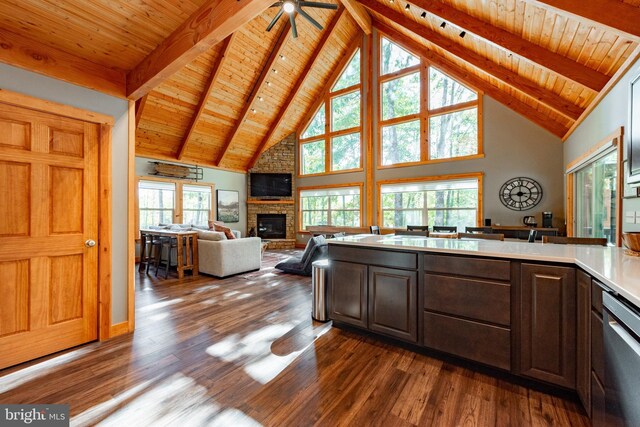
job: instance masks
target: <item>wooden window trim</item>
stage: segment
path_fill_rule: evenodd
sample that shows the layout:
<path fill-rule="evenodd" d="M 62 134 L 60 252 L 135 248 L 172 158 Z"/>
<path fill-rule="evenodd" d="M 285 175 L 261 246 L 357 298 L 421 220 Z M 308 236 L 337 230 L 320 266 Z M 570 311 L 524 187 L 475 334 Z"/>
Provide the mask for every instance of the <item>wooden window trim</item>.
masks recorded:
<path fill-rule="evenodd" d="M 136 239 L 138 239 L 140 234 L 140 218 L 139 195 L 138 193 L 140 181 L 154 181 L 174 184 L 176 194 L 174 200 L 174 212 L 173 219 L 175 223 L 181 223 L 183 211 L 183 186 L 187 185 L 209 187 L 211 190 L 211 204 L 209 216 L 209 220 L 214 220 L 215 218 L 216 197 L 215 192 L 215 184 L 211 183 L 193 182 L 187 182 L 173 179 L 151 176 L 136 176 L 135 181 L 135 219 Z"/>
<path fill-rule="evenodd" d="M 363 137 L 364 106 L 363 99 L 363 79 L 366 77 L 364 73 L 364 56 L 362 52 L 363 44 L 360 38 L 352 44 L 349 49 L 348 59 L 333 73 L 323 91 L 322 97 L 317 101 L 311 113 L 306 116 L 302 122 L 302 126 L 297 130 L 300 136 L 311 122 L 323 104 L 325 109 L 325 130 L 323 134 L 298 140 L 298 166 L 297 177 L 301 178 L 315 176 L 330 175 L 342 173 L 351 173 L 363 171 L 364 144 Z M 332 99 L 353 92 L 360 92 L 360 124 L 356 127 L 334 131 L 330 128 L 332 124 L 331 103 Z M 332 138 L 353 133 L 360 133 L 360 158 L 358 167 L 344 170 L 332 170 Z M 312 174 L 303 174 L 303 166 L 302 147 L 305 143 L 324 141 L 325 153 L 325 167 L 324 172 Z M 354 85 L 334 91 L 332 89 L 353 58 L 358 48 L 360 52 L 360 82 Z"/>
<path fill-rule="evenodd" d="M 484 158 L 483 135 L 483 92 L 465 82 L 451 76 L 429 61 L 406 48 L 401 44 L 394 41 L 392 36 L 379 32 L 376 38 L 378 53 L 378 64 L 371 67 L 377 69 L 377 77 L 378 81 L 375 90 L 377 90 L 377 160 L 376 169 L 385 169 L 415 166 L 437 163 L 468 160 Z M 431 159 L 429 151 L 429 118 L 455 112 L 467 110 L 477 107 L 477 153 L 472 155 L 454 157 L 443 159 Z M 408 162 L 386 165 L 382 165 L 382 127 L 414 120 L 420 118 L 420 161 Z M 420 71 L 421 92 L 419 113 L 390 119 L 382 120 L 382 84 L 402 77 Z M 476 100 L 429 110 L 429 95 L 430 91 L 429 70 L 431 66 L 446 76 L 454 80 L 466 88 L 478 94 Z M 382 75 L 380 66 L 382 55 L 382 47 L 381 38 L 385 38 L 389 41 L 401 47 L 420 59 L 420 64 Z"/>
<path fill-rule="evenodd" d="M 416 183 L 436 181 L 446 181 L 466 179 L 478 179 L 478 202 L 476 220 L 476 226 L 481 226 L 483 215 L 483 172 L 470 172 L 472 173 L 467 173 L 440 175 L 406 178 L 383 180 L 377 181 L 376 186 L 377 186 L 376 195 L 378 203 L 377 210 L 377 222 L 381 228 L 383 223 L 382 196 L 382 186 L 387 185 L 407 183 Z"/>
<path fill-rule="evenodd" d="M 302 223 L 302 212 L 303 212 L 301 200 L 301 192 L 312 190 L 326 190 L 343 188 L 348 187 L 355 187 L 359 188 L 360 204 L 360 219 L 358 227 L 362 227 L 363 221 L 363 202 L 364 182 L 353 182 L 351 183 L 347 183 L 331 185 L 324 185 L 300 187 L 297 188 L 297 200 L 298 208 L 297 233 L 308 233 L 308 231 L 302 229 L 301 225 Z M 337 226 L 331 226 L 337 228 L 342 228 Z M 343 227 L 346 228 L 355 228 L 353 227 Z"/>
<path fill-rule="evenodd" d="M 587 151 L 571 162 L 567 165 L 565 174 L 566 182 L 566 198 L 565 202 L 566 214 L 566 232 L 568 237 L 573 237 L 575 233 L 575 205 L 576 201 L 575 188 L 575 175 L 581 168 L 576 169 L 576 165 L 584 162 L 591 157 L 601 148 L 610 143 L 614 146 L 617 153 L 617 178 L 616 203 L 617 207 L 616 218 L 616 246 L 621 248 L 622 244 L 623 211 L 624 175 L 623 162 L 624 164 L 624 127 L 619 127 L 612 133 L 601 140 Z M 586 162 L 583 166 L 590 164 L 591 160 Z"/>

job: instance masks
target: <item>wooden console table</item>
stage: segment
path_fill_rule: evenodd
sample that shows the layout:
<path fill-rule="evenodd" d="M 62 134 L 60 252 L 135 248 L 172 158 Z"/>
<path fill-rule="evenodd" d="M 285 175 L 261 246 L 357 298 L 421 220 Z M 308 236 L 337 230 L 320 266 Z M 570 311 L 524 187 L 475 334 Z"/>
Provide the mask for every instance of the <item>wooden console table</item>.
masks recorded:
<path fill-rule="evenodd" d="M 143 272 L 147 263 L 150 262 L 149 257 L 145 256 L 146 242 L 148 237 L 162 237 L 173 238 L 177 240 L 177 271 L 179 280 L 183 278 L 185 270 L 191 270 L 193 276 L 199 276 L 198 245 L 198 234 L 194 231 L 182 231 L 160 230 L 140 229 L 141 258 L 139 268 L 139 272 Z"/>

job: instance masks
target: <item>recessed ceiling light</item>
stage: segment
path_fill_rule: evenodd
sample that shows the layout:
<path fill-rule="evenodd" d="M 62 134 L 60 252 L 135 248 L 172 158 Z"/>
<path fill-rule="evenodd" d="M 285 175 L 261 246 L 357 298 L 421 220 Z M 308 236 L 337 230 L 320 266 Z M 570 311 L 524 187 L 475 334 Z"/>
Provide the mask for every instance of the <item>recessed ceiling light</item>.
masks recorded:
<path fill-rule="evenodd" d="M 267 83 L 267 86 L 271 86 L 271 82 L 269 81 L 265 82 Z"/>
<path fill-rule="evenodd" d="M 287 59 L 286 58 L 284 55 L 280 55 L 280 59 L 283 60 Z"/>
<path fill-rule="evenodd" d="M 275 74 L 277 74 L 278 71 L 276 69 L 272 69 L 272 72 Z"/>
<path fill-rule="evenodd" d="M 265 99 L 261 96 L 258 97 L 259 101 L 263 101 Z"/>
<path fill-rule="evenodd" d="M 252 108 L 251 111 L 254 115 L 256 113 L 256 109 L 254 108 Z"/>

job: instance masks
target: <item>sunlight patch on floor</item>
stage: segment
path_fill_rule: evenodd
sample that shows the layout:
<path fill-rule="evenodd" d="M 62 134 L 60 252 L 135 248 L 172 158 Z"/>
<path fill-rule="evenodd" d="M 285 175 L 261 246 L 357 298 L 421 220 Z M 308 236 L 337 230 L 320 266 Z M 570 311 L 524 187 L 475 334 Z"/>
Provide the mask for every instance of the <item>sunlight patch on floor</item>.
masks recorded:
<path fill-rule="evenodd" d="M 2 377 L 0 377 L 0 394 L 1 394 L 18 387 L 30 381 L 36 380 L 39 377 L 47 375 L 64 364 L 87 354 L 91 350 L 87 348 L 82 348 L 53 358 L 19 370 L 15 372 Z"/>
<path fill-rule="evenodd" d="M 184 301 L 182 298 L 177 298 L 166 301 L 164 301 L 148 305 L 139 309 L 140 312 L 145 313 L 173 305 L 180 303 Z"/>

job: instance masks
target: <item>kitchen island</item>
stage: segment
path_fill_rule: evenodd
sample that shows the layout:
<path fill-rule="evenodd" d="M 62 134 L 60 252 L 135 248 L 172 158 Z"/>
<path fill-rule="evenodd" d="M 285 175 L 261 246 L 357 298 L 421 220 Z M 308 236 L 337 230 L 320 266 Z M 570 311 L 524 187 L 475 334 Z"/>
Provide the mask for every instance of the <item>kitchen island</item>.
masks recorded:
<path fill-rule="evenodd" d="M 328 293 L 329 315 L 336 326 L 347 325 L 409 343 L 418 349 L 423 348 L 496 368 L 517 376 L 577 391 L 588 413 L 598 413 L 603 399 L 602 290 L 618 295 L 635 307 L 640 307 L 640 259 L 627 255 L 619 248 L 463 239 L 442 239 L 413 236 L 390 236 L 356 235 L 329 240 L 330 276 Z"/>

